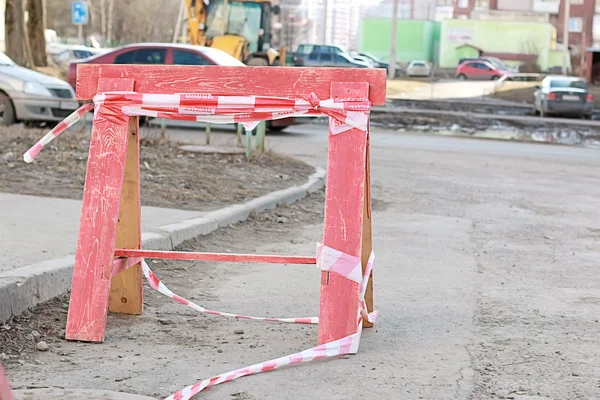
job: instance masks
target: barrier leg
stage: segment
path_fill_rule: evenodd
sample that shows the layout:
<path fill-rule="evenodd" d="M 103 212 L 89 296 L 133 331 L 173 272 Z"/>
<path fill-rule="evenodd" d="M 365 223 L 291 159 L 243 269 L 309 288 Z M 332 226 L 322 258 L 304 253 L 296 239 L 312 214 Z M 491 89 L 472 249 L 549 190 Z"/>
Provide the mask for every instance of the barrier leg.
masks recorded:
<path fill-rule="evenodd" d="M 362 241 L 361 258 L 363 275 L 372 250 L 372 231 L 371 198 L 370 169 L 370 133 L 366 140 L 366 149 L 365 172 L 364 195 L 363 225 L 362 228 Z M 373 277 L 371 272 L 367 286 L 365 297 L 365 301 L 369 312 L 374 311 L 373 294 Z M 373 324 L 363 319 L 363 327 L 372 327 Z"/>
<path fill-rule="evenodd" d="M 242 133 L 244 128 L 242 124 L 238 123 L 236 129 L 236 135 L 237 145 L 238 147 L 242 147 Z"/>
<path fill-rule="evenodd" d="M 127 152 L 120 206 L 116 238 L 116 248 L 141 249 L 141 212 L 140 189 L 139 117 L 130 117 L 127 144 Z M 109 302 L 109 311 L 128 314 L 141 314 L 143 309 L 142 284 L 142 274 L 141 263 L 138 264 L 120 273 L 111 280 Z"/>
<path fill-rule="evenodd" d="M 205 133 L 205 143 L 206 145 L 210 145 L 211 139 L 211 124 L 209 123 L 206 124 Z"/>
<path fill-rule="evenodd" d="M 111 278 L 121 194 L 122 190 L 127 151 L 129 117 L 100 108 L 97 112 L 93 123 L 84 191 L 81 219 L 76 253 L 65 339 L 98 342 L 103 341 L 105 332 Z"/>
<path fill-rule="evenodd" d="M 245 131 L 246 141 L 246 158 L 249 159 L 252 157 L 252 132 L 254 131 L 246 129 Z"/>
<path fill-rule="evenodd" d="M 326 190 L 323 244 L 355 257 L 361 257 L 365 185 L 366 133 L 353 128 L 337 135 L 332 135 L 332 128 L 336 124 L 335 120 L 330 119 L 327 174 L 328 182 Z M 318 342 L 322 344 L 356 333 L 356 327 L 359 304 L 359 284 L 337 274 L 322 271 Z M 356 98 L 368 98 L 368 83 L 331 83 L 331 94 L 333 99 Z"/>
<path fill-rule="evenodd" d="M 0 400 L 13 400 L 14 398 L 12 394 L 10 386 L 6 377 L 1 363 L 0 364 Z"/>
<path fill-rule="evenodd" d="M 265 145 L 266 121 L 261 121 L 258 125 L 256 129 L 257 148 L 260 153 L 264 153 Z"/>

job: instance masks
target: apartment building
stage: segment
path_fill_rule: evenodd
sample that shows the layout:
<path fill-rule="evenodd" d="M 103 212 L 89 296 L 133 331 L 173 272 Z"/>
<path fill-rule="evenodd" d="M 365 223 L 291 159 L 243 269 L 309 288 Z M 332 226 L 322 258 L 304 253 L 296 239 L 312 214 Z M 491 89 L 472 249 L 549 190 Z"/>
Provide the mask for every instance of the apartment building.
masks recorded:
<path fill-rule="evenodd" d="M 311 22 L 311 25 L 308 36 L 310 42 L 337 45 L 347 49 L 352 49 L 356 48 L 360 17 L 360 0 L 307 0 L 306 5 L 308 9 L 308 18 Z"/>
<path fill-rule="evenodd" d="M 598 17 L 595 16 L 596 10 L 596 0 L 570 0 L 568 28 L 569 36 L 569 44 L 573 46 L 578 46 L 582 48 L 587 48 L 593 46 L 594 42 L 594 22 L 599 23 Z M 562 39 L 565 29 L 565 0 L 559 3 L 558 20 L 556 25 L 559 39 Z"/>
<path fill-rule="evenodd" d="M 281 9 L 281 13 L 278 17 L 280 23 L 278 27 L 279 34 L 274 36 L 279 40 L 274 40 L 274 44 L 281 46 L 285 46 L 289 49 L 295 50 L 300 43 L 304 43 L 310 40 L 312 21 L 309 19 L 307 6 L 304 0 L 280 0 L 279 5 Z"/>
<path fill-rule="evenodd" d="M 437 4 L 437 0 L 398 0 L 398 11 L 397 15 L 399 19 L 433 20 L 435 17 Z M 364 16 L 372 18 L 391 18 L 393 14 L 394 0 L 383 0 L 379 5 L 367 7 L 364 13 Z"/>
<path fill-rule="evenodd" d="M 588 47 L 600 42 L 600 7 L 596 5 L 597 0 L 437 0 L 437 6 L 438 10 L 451 8 L 452 18 L 483 19 L 493 19 L 497 20 L 508 19 L 513 19 L 525 21 L 547 21 L 557 28 L 559 41 L 562 41 L 564 26 L 564 5 L 566 1 L 570 1 L 569 35 L 569 45 Z"/>

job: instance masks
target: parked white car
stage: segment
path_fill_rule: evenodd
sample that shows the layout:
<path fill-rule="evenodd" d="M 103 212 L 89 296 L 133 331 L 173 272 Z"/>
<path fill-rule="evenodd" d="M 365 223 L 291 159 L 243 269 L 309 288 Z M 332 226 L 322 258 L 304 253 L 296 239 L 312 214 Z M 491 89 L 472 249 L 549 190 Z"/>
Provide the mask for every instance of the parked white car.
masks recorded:
<path fill-rule="evenodd" d="M 76 100 L 74 91 L 67 82 L 17 65 L 4 53 L 0 53 L 0 125 L 10 125 L 19 121 L 60 122 L 78 108 L 79 104 Z"/>
<path fill-rule="evenodd" d="M 413 60 L 407 65 L 406 70 L 406 75 L 410 77 L 426 77 L 430 76 L 431 72 L 431 68 L 428 63 L 428 62 L 420 60 Z"/>

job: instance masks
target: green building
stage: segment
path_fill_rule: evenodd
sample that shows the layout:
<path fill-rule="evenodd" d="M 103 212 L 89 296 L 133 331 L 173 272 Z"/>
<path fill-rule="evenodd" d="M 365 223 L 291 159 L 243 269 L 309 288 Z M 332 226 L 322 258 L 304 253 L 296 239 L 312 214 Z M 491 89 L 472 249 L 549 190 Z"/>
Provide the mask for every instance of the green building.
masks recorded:
<path fill-rule="evenodd" d="M 418 59 L 432 62 L 442 68 L 455 68 L 460 58 L 473 58 L 481 56 L 497 57 L 509 64 L 535 63 L 544 71 L 550 67 L 562 65 L 562 51 L 556 48 L 556 29 L 548 22 L 525 22 L 505 20 L 488 20 L 448 19 L 440 22 L 420 20 L 400 19 L 397 26 L 397 46 L 396 57 L 398 62 L 407 62 Z M 358 51 L 367 52 L 386 60 L 390 58 L 392 18 L 364 18 L 360 22 Z"/>
<path fill-rule="evenodd" d="M 440 23 L 433 21 L 415 20 L 403 19 L 398 21 L 396 39 L 397 44 L 396 59 L 400 62 L 408 62 L 412 60 L 423 60 L 432 62 L 436 62 L 437 47 L 439 43 L 440 33 Z M 381 18 L 365 18 L 361 20 L 359 32 L 359 51 L 370 53 L 384 60 L 389 60 L 391 44 L 391 36 L 392 20 Z"/>
<path fill-rule="evenodd" d="M 556 30 L 549 22 L 528 22 L 485 20 L 468 20 L 451 19 L 441 21 L 439 53 L 439 67 L 444 68 L 455 68 L 460 58 L 466 58 L 482 56 L 491 56 L 499 58 L 508 63 L 516 64 L 529 63 L 537 63 L 543 71 L 549 67 L 562 64 L 562 52 L 556 49 Z"/>

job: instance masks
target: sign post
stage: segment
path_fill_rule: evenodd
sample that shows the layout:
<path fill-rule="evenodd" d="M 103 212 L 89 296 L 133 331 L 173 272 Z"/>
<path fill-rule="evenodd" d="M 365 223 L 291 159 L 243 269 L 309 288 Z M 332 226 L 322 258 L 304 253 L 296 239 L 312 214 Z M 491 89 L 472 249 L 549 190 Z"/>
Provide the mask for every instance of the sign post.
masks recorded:
<path fill-rule="evenodd" d="M 81 44 L 84 44 L 83 37 L 83 31 L 82 26 L 88 24 L 89 15 L 88 10 L 88 5 L 86 1 L 73 1 L 71 9 L 72 15 L 72 23 L 78 26 L 78 39 Z"/>

